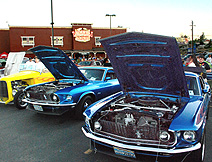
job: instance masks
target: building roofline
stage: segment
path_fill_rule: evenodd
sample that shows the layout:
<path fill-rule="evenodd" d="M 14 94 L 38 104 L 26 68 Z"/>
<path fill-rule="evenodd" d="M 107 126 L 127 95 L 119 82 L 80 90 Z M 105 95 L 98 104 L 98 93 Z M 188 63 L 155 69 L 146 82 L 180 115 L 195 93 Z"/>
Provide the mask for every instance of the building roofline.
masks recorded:
<path fill-rule="evenodd" d="M 88 26 L 89 25 L 90 26 L 94 24 L 92 23 L 71 23 L 72 27 L 74 24 L 74 26 L 78 26 L 87 25 Z"/>
<path fill-rule="evenodd" d="M 8 30 L 10 29 L 4 28 L 0 28 L 0 30 Z"/>
<path fill-rule="evenodd" d="M 111 29 L 108 27 L 92 27 L 92 29 Z M 123 29 L 127 30 L 127 28 L 115 27 L 110 28 L 113 29 Z"/>
<path fill-rule="evenodd" d="M 53 28 L 50 26 L 9 26 L 9 28 Z M 54 28 L 73 28 L 70 26 L 54 26 Z M 9 29 L 8 28 L 8 30 L 9 30 Z"/>

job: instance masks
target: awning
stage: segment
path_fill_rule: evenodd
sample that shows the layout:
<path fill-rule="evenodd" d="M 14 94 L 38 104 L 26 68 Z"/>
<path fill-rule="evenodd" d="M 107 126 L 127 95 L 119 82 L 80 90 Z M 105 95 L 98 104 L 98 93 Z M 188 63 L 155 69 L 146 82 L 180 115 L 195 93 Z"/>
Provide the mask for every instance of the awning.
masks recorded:
<path fill-rule="evenodd" d="M 4 58 L 8 58 L 8 53 L 4 52 L 1 54 L 0 53 L 0 58 L 3 59 Z"/>

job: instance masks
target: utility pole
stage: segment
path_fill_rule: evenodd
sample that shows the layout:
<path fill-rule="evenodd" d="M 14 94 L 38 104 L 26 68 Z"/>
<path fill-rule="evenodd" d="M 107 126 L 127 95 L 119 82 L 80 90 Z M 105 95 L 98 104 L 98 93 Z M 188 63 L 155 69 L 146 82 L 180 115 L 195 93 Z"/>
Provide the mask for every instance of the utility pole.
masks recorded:
<path fill-rule="evenodd" d="M 52 23 L 51 21 L 52 29 L 52 47 L 54 47 L 54 29 L 53 24 L 54 26 L 53 17 L 53 2 L 52 1 L 54 0 L 51 0 L 51 19 Z"/>
<path fill-rule="evenodd" d="M 192 34 L 192 41 L 191 42 L 192 54 L 194 54 L 194 50 L 193 39 L 193 27 L 197 25 L 194 25 L 193 23 L 193 19 L 192 21 L 192 25 L 189 26 L 192 26 L 192 30 L 191 28 Z"/>

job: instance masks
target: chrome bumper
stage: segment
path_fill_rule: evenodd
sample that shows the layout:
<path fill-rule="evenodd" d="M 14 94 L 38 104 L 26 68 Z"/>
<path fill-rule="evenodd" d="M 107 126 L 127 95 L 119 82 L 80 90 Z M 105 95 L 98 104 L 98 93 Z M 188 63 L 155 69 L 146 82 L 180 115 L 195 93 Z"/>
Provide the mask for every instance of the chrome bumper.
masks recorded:
<path fill-rule="evenodd" d="M 85 128 L 82 127 L 82 130 L 86 137 L 87 137 L 94 140 L 108 144 L 114 146 L 126 149 L 142 151 L 147 151 L 156 153 L 160 153 L 175 154 L 184 153 L 197 150 L 201 148 L 201 144 L 199 143 L 197 143 L 197 144 L 187 148 L 175 149 L 177 148 L 167 149 L 161 148 L 145 147 L 141 146 L 129 145 L 117 142 L 110 140 L 104 138 L 98 137 L 86 131 Z"/>
<path fill-rule="evenodd" d="M 55 106 L 60 107 L 70 106 L 68 107 L 72 106 L 75 106 L 76 104 L 77 103 L 67 104 L 54 104 L 46 102 L 47 103 L 41 102 L 33 102 L 26 100 L 28 99 L 23 99 L 22 101 L 30 104 L 44 106 L 50 106 L 57 107 Z"/>

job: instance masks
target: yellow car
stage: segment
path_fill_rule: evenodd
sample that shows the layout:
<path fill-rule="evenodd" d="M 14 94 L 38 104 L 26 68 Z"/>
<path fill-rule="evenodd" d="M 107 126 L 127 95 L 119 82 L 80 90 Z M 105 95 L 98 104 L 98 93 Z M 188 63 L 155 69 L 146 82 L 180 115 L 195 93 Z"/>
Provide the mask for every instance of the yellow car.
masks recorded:
<path fill-rule="evenodd" d="M 42 69 L 37 67 L 36 64 L 32 65 L 27 65 L 27 63 L 25 64 L 21 64 L 20 67 L 20 72 L 6 76 L 2 78 L 0 78 L 0 103 L 4 103 L 7 104 L 12 102 L 13 100 L 15 105 L 15 106 L 20 109 L 24 109 L 27 105 L 26 103 L 22 102 L 22 100 L 24 97 L 24 95 L 22 91 L 24 88 L 30 85 L 53 81 L 55 80 L 54 76 L 44 67 Z"/>

